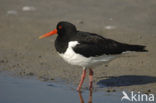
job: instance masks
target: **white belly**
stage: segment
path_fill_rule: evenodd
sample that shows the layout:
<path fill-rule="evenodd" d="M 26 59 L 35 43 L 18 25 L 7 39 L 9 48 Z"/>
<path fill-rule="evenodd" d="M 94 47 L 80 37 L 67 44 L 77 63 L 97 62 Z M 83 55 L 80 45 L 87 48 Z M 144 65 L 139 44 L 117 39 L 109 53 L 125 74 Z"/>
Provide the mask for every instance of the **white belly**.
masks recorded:
<path fill-rule="evenodd" d="M 102 62 L 106 62 L 113 59 L 115 56 L 104 55 L 96 57 L 90 57 L 88 58 L 74 52 L 72 48 L 76 46 L 78 43 L 79 45 L 78 41 L 72 41 L 68 43 L 68 47 L 65 53 L 63 54 L 58 53 L 64 60 L 70 64 L 75 65 L 81 66 L 84 67 L 89 67 L 98 63 Z"/>

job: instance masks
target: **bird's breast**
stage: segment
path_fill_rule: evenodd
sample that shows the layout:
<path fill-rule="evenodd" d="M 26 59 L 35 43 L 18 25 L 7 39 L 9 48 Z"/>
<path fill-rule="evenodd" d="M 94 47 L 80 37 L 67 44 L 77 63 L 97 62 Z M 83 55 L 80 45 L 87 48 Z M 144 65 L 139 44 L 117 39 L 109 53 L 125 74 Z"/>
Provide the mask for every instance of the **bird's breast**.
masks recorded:
<path fill-rule="evenodd" d="M 67 50 L 68 46 L 68 41 L 64 40 L 61 39 L 57 37 L 57 39 L 55 41 L 55 47 L 57 52 L 59 53 L 63 53 Z"/>
<path fill-rule="evenodd" d="M 74 51 L 73 49 L 78 43 L 79 45 L 78 41 L 70 41 L 68 44 L 68 46 L 65 52 L 63 53 L 58 53 L 64 60 L 70 64 L 74 65 L 78 65 L 84 67 L 88 65 L 90 61 L 90 58 L 87 58 L 75 52 Z"/>

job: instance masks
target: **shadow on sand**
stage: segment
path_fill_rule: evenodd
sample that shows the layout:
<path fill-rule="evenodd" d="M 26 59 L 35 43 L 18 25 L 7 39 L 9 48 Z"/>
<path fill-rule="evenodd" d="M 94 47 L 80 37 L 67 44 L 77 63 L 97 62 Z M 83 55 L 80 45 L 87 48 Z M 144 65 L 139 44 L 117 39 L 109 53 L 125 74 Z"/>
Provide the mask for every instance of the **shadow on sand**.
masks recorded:
<path fill-rule="evenodd" d="M 115 76 L 111 77 L 106 78 L 108 79 L 103 79 L 97 82 L 97 86 L 98 85 L 101 87 L 113 87 L 126 86 L 137 85 L 141 85 L 151 83 L 155 83 L 156 81 L 156 77 L 149 76 L 139 75 L 122 75 L 124 76 L 120 76 L 114 77 Z M 103 78 L 105 77 L 101 77 L 99 78 Z"/>

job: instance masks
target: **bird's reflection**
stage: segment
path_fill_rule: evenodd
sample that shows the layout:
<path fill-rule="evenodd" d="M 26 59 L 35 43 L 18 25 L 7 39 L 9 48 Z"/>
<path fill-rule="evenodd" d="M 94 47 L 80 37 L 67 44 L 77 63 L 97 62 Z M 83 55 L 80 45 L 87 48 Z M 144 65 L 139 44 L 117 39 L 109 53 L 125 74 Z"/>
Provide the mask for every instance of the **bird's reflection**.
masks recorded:
<path fill-rule="evenodd" d="M 89 95 L 88 103 L 92 103 L 92 90 L 90 90 Z M 79 94 L 80 99 L 80 103 L 85 103 L 81 92 L 82 91 L 78 92 Z"/>

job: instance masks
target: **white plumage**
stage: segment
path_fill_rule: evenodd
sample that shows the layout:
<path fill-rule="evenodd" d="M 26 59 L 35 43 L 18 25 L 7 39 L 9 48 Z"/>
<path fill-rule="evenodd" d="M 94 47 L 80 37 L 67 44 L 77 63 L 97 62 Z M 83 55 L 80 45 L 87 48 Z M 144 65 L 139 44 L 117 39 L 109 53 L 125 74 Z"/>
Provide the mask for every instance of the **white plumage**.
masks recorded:
<path fill-rule="evenodd" d="M 68 47 L 66 51 L 64 51 L 66 52 L 61 54 L 59 53 L 58 53 L 64 60 L 70 64 L 79 66 L 84 67 L 84 68 L 93 66 L 102 62 L 106 62 L 111 60 L 116 56 L 109 55 L 105 55 L 93 57 L 88 57 L 88 58 L 75 52 L 74 52 L 73 48 L 78 44 L 80 43 L 77 41 L 71 41 L 68 43 Z"/>

